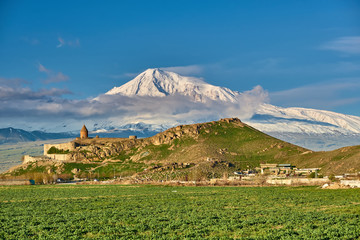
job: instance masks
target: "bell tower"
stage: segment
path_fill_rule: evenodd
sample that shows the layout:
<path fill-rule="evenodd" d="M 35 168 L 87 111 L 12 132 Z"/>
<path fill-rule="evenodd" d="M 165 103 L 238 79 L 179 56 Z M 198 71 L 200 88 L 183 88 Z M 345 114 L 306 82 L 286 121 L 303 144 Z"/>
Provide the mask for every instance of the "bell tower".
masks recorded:
<path fill-rule="evenodd" d="M 80 139 L 84 139 L 88 138 L 88 131 L 85 125 L 83 125 L 82 129 L 80 131 Z"/>

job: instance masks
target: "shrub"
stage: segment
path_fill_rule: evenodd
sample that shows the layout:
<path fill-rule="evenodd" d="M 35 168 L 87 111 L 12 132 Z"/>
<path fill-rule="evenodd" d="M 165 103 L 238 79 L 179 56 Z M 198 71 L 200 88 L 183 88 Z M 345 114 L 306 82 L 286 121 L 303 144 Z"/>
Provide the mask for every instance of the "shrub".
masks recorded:
<path fill-rule="evenodd" d="M 311 178 L 315 178 L 316 174 L 317 173 L 313 172 L 311 173 L 306 177 Z"/>
<path fill-rule="evenodd" d="M 329 181 L 330 179 L 333 183 L 336 179 L 334 174 L 330 174 L 329 177 Z"/>
<path fill-rule="evenodd" d="M 69 150 L 65 150 L 56 148 L 57 147 L 52 146 L 47 152 L 49 154 L 68 154 L 69 152 Z"/>

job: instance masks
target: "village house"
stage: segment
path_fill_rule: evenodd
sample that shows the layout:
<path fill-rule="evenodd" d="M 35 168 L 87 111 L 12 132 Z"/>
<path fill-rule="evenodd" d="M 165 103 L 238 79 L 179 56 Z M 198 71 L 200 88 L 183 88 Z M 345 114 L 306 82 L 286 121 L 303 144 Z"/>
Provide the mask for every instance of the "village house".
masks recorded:
<path fill-rule="evenodd" d="M 261 174 L 265 174 L 267 173 L 273 175 L 278 175 L 282 174 L 284 175 L 288 175 L 292 173 L 295 166 L 293 166 L 290 164 L 260 164 L 260 170 Z"/>

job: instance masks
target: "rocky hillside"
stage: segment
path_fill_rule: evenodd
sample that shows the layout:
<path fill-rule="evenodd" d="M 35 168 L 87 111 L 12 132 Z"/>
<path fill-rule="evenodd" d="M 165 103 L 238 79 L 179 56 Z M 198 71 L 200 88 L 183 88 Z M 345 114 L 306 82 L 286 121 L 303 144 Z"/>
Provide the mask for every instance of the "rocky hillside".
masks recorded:
<path fill-rule="evenodd" d="M 177 126 L 149 138 L 139 139 L 99 138 L 76 140 L 72 142 L 76 149 L 62 152 L 71 155 L 70 162 L 56 163 L 43 161 L 22 166 L 11 173 L 17 175 L 37 171 L 45 171 L 60 174 L 73 174 L 83 178 L 96 173 L 99 177 L 126 176 L 135 174 L 151 178 L 163 178 L 169 174 L 178 179 L 191 179 L 199 175 L 207 177 L 211 176 L 220 176 L 225 173 L 229 173 L 243 169 L 258 167 L 260 163 L 290 163 L 299 167 L 321 167 L 324 174 L 349 172 L 360 169 L 360 147 L 345 148 L 330 152 L 313 152 L 269 136 L 243 123 L 238 118 L 229 118 L 218 121 L 189 125 Z"/>
<path fill-rule="evenodd" d="M 221 119 L 220 121 L 189 125 L 181 125 L 167 130 L 152 137 L 141 139 L 107 138 L 80 139 L 72 141 L 77 147 L 74 151 L 70 151 L 71 159 L 75 161 L 87 162 L 94 161 L 100 161 L 126 155 L 133 161 L 154 161 L 167 163 L 172 162 L 202 162 L 210 159 L 214 159 L 238 162 L 243 162 L 248 161 L 248 165 L 255 166 L 262 162 L 271 162 L 277 159 L 283 161 L 287 160 L 290 156 L 307 151 L 306 149 L 292 145 L 271 137 L 258 131 L 243 123 L 237 118 Z"/>

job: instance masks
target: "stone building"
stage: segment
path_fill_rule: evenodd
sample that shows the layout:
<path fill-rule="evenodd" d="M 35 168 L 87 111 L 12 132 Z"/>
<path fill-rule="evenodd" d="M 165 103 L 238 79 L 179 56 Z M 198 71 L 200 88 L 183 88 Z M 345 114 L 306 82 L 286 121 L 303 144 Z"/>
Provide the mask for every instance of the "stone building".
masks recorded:
<path fill-rule="evenodd" d="M 261 175 L 262 174 L 269 173 L 273 175 L 286 174 L 290 174 L 295 166 L 293 166 L 290 164 L 260 164 Z"/>
<path fill-rule="evenodd" d="M 88 138 L 88 131 L 85 125 L 84 124 L 80 132 L 80 137 L 81 139 L 85 139 Z"/>

